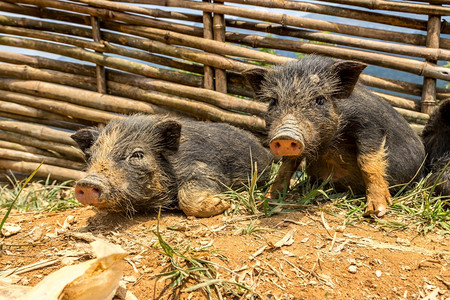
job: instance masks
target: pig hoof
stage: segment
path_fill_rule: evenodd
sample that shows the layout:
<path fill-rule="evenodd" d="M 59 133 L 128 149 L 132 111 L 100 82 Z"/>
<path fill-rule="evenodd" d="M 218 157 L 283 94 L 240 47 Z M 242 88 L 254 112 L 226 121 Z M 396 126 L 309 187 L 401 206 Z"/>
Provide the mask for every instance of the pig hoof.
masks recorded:
<path fill-rule="evenodd" d="M 377 217 L 381 217 L 385 215 L 387 211 L 387 210 L 386 206 L 382 205 L 378 207 L 376 211 L 377 211 Z"/>
<path fill-rule="evenodd" d="M 280 188 L 276 187 L 275 188 L 273 184 L 267 193 L 266 196 L 266 197 L 270 199 L 278 199 L 283 193 L 283 187 Z"/>
<path fill-rule="evenodd" d="M 387 209 L 386 205 L 382 204 L 377 205 L 373 205 L 369 204 L 365 211 L 364 215 L 362 216 L 371 217 L 382 217 L 386 214 L 387 210 Z"/>
<path fill-rule="evenodd" d="M 231 206 L 225 197 L 222 197 L 203 192 L 200 193 L 195 193 L 191 194 L 188 198 L 179 198 L 179 203 L 180 207 L 186 215 L 190 216 L 201 217 L 208 217 L 220 214 L 226 210 Z"/>

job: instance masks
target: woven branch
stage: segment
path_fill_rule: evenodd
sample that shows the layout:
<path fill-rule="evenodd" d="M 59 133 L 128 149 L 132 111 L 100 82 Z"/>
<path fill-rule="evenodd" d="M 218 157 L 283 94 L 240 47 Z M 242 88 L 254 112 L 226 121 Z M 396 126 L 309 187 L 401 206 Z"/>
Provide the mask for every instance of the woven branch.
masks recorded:
<path fill-rule="evenodd" d="M 46 125 L 57 128 L 75 131 L 84 127 L 83 125 L 70 122 L 63 122 L 49 119 L 35 118 L 26 116 L 19 114 L 0 111 L 0 117 L 7 119 L 20 121 L 24 122 L 37 124 Z M 34 109 L 31 107 L 26 107 L 26 109 Z M 12 103 L 9 104 L 13 105 L 17 105 L 18 104 Z"/>
<path fill-rule="evenodd" d="M 0 146 L 0 157 L 4 159 L 20 161 L 33 162 L 38 163 L 43 162 L 50 165 L 62 167 L 70 167 L 70 169 L 81 170 L 86 169 L 86 164 L 62 159 L 26 152 L 8 149 L 2 148 Z"/>
<path fill-rule="evenodd" d="M 39 28 L 45 30 L 52 30 L 63 33 L 68 34 L 74 34 L 76 33 L 85 37 L 90 35 L 90 31 L 86 29 L 82 29 L 80 33 L 80 28 L 72 28 L 73 26 L 64 25 L 64 24 L 54 24 L 56 23 L 28 20 L 24 21 L 23 19 L 15 18 L 7 18 L 4 20 L 0 18 L 5 24 L 9 24 L 17 26 L 19 25 L 26 26 L 30 26 L 33 28 Z M 397 91 L 410 94 L 411 89 L 416 91 L 416 92 L 412 93 L 414 95 L 420 95 L 420 90 L 418 93 L 417 88 L 421 87 L 416 85 L 416 87 L 412 89 L 408 87 L 400 91 L 397 89 L 392 91 Z M 421 55 L 425 57 L 431 57 L 433 58 L 436 52 L 429 52 L 429 50 L 436 51 L 432 49 L 428 49 L 416 47 L 420 49 L 424 49 L 424 51 Z M 313 35 L 321 35 L 325 36 L 338 37 L 344 40 L 351 39 L 348 37 L 340 37 L 335 35 L 320 33 L 312 33 L 308 32 L 308 34 Z M 267 26 L 273 26 L 269 24 L 256 23 L 252 23 L 261 26 L 260 30 L 267 31 Z M 147 59 L 145 57 L 146 53 L 141 53 L 145 55 L 135 56 L 133 57 L 145 60 Z M 199 68 L 195 70 L 190 69 L 186 69 L 185 65 L 184 70 L 197 72 L 201 72 Z M 440 91 L 439 98 L 443 99 L 442 93 L 447 93 L 444 91 Z M 242 90 L 239 95 L 251 96 L 251 94 L 244 94 Z M 243 24 L 247 24 L 250 22 L 244 21 L 234 21 L 237 22 L 243 22 Z M 399 46 L 400 49 L 405 48 L 409 48 L 406 46 Z M 114 34 L 111 34 L 110 38 L 118 36 Z M 377 86 L 375 87 L 385 88 L 390 89 L 383 86 Z M 140 48 L 145 49 L 145 44 Z M 236 90 L 232 87 L 230 87 L 232 91 Z M 153 62 L 155 60 L 147 60 Z M 138 30 L 134 31 L 138 33 Z M 133 38 L 128 40 L 134 40 Z M 310 38 L 312 36 L 307 36 Z"/>
<path fill-rule="evenodd" d="M 38 155 L 50 157 L 55 157 L 54 153 L 49 151 L 40 149 L 35 147 L 21 144 L 17 143 L 0 140 L 0 148 L 9 149 L 19 151 L 36 154 Z"/>
<path fill-rule="evenodd" d="M 82 161 L 84 157 L 80 150 L 70 146 L 54 142 L 48 141 L 43 141 L 38 138 L 30 136 L 7 131 L 0 130 L 0 139 L 2 140 L 34 147 L 54 152 L 55 156 L 60 157 L 66 157 L 78 161 Z"/>
<path fill-rule="evenodd" d="M 435 6 L 423 4 L 403 3 L 396 1 L 391 1 L 379 0 L 375 1 L 371 0 L 335 0 L 331 1 L 327 0 L 318 0 L 320 1 L 336 3 L 353 5 L 371 9 L 382 10 L 395 11 L 409 13 L 417 14 L 436 15 L 450 15 L 450 7 L 445 7 Z"/>
<path fill-rule="evenodd" d="M 46 177 L 50 174 L 50 178 L 62 181 L 73 180 L 77 180 L 83 178 L 86 174 L 81 171 L 44 164 L 40 166 L 40 167 L 36 174 L 39 177 Z M 0 169 L 12 170 L 23 173 L 28 174 L 32 173 L 39 167 L 40 163 L 17 161 L 4 159 L 0 159 Z"/>
<path fill-rule="evenodd" d="M 71 133 L 66 131 L 58 130 L 50 128 L 49 127 L 36 124 L 32 124 L 23 122 L 12 121 L 6 120 L 0 120 L 0 130 L 9 131 L 32 136 L 44 141 L 51 141 L 72 146 L 77 147 L 77 143 L 70 137 Z"/>
<path fill-rule="evenodd" d="M 401 43 L 411 44 L 411 38 L 416 38 L 421 35 L 411 34 L 385 30 L 376 29 L 365 27 L 361 27 L 307 18 L 272 12 L 241 7 L 237 7 L 186 0 L 164 0 L 164 6 L 189 8 L 213 13 L 229 15 L 279 24 L 285 26 L 290 26 L 313 29 L 317 30 L 357 36 L 376 39 L 381 39 Z M 142 3 L 160 5 L 161 0 L 128 0 L 128 2 L 135 3 Z M 160 25 L 158 28 L 162 29 Z"/>
<path fill-rule="evenodd" d="M 100 93 L 49 83 L 40 81 L 28 80 L 30 81 L 13 79 L 0 79 L 0 89 L 12 91 L 18 93 L 33 95 L 45 98 L 55 99 L 83 106 L 94 108 L 99 110 L 127 114 L 139 112 L 143 112 L 151 114 L 161 113 L 162 114 L 169 113 L 170 111 L 166 109 L 150 104 L 121 97 L 106 95 Z"/>
<path fill-rule="evenodd" d="M 21 90 L 14 88 L 8 86 L 8 82 L 5 82 L 0 79 L 0 99 L 7 101 L 24 105 L 61 115 L 62 116 L 66 116 L 75 123 L 87 125 L 93 125 L 92 122 L 99 123 L 106 123 L 113 118 L 117 116 L 116 114 L 82 106 L 46 98 L 33 96 L 21 93 L 11 92 L 11 90 Z M 84 120 L 93 121 L 88 123 Z M 28 90 L 30 94 L 33 92 Z M 2 90 L 3 88 L 8 91 Z"/>

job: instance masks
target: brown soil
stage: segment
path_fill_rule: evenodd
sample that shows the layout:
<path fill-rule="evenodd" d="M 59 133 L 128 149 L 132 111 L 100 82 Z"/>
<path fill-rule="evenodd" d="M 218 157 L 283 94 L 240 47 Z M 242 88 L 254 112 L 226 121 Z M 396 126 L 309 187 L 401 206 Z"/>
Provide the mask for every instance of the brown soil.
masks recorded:
<path fill-rule="evenodd" d="M 434 233 L 419 237 L 414 231 L 387 231 L 367 223 L 343 227 L 341 219 L 316 211 L 301 211 L 264 218 L 216 216 L 212 218 L 198 219 L 188 218 L 181 213 L 168 211 L 162 213 L 160 220 L 160 232 L 164 240 L 172 246 L 181 250 L 190 245 L 191 249 L 186 255 L 211 261 L 216 264 L 218 278 L 236 280 L 250 288 L 257 299 L 450 299 L 450 238 Z M 45 276 L 67 264 L 80 262 L 92 257 L 88 241 L 94 237 L 101 237 L 121 246 L 129 253 L 124 279 L 127 288 L 139 299 L 208 299 L 205 291 L 186 292 L 185 289 L 197 283 L 194 279 L 186 280 L 177 288 L 170 288 L 171 281 L 154 275 L 173 270 L 173 266 L 158 244 L 154 232 L 157 222 L 157 215 L 139 216 L 129 219 L 121 216 L 99 214 L 90 208 L 79 208 L 60 212 L 40 214 L 12 214 L 7 221 L 22 226 L 20 232 L 4 239 L 0 260 L 0 269 L 8 270 L 49 259 L 57 259 L 53 265 L 19 275 L 14 283 L 33 286 Z M 220 288 L 223 299 L 239 299 Z M 250 293 L 241 290 L 242 299 L 251 299 Z M 242 233 L 253 226 L 258 226 L 250 235 Z M 64 223 L 69 216 L 74 216 L 74 221 Z M 213 290 L 213 299 L 218 299 L 218 295 Z M 198 250 L 205 245 L 209 248 Z"/>

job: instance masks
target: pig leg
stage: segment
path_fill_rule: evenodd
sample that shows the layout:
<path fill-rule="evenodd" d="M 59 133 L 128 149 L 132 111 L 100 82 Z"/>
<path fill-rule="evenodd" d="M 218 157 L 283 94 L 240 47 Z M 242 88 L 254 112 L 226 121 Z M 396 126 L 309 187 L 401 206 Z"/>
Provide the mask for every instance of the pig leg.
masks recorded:
<path fill-rule="evenodd" d="M 217 195 L 222 191 L 218 188 L 211 188 L 211 186 L 218 186 L 218 183 L 212 182 L 208 187 L 208 179 L 203 180 L 195 180 L 189 181 L 181 185 L 178 192 L 178 199 L 180 207 L 187 216 L 208 217 L 219 214 L 228 209 L 230 205 L 225 196 Z"/>
<path fill-rule="evenodd" d="M 289 187 L 291 177 L 298 168 L 300 164 L 301 160 L 293 158 L 283 158 L 282 163 L 278 171 L 274 182 L 271 186 L 268 193 L 267 197 L 274 199 L 278 198 L 279 194 L 283 193 L 285 187 Z"/>
<path fill-rule="evenodd" d="M 387 210 L 387 204 L 392 204 L 391 197 L 388 187 L 388 183 L 386 179 L 386 175 L 387 163 L 385 159 L 386 155 L 385 148 L 385 143 L 383 142 L 379 150 L 377 151 L 367 153 L 359 154 L 357 159 L 366 188 L 366 193 L 367 205 L 365 214 L 367 215 L 374 214 L 379 217 L 383 216 Z"/>

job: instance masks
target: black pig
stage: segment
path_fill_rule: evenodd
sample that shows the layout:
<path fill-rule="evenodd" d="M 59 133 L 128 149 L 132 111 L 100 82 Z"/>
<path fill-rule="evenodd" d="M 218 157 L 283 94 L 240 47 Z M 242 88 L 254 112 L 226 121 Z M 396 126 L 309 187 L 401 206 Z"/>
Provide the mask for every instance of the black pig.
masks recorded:
<path fill-rule="evenodd" d="M 387 103 L 357 83 L 360 74 L 367 65 L 353 61 L 338 61 L 315 55 L 310 56 L 272 69 L 254 68 L 243 73 L 254 90 L 258 100 L 268 102 L 269 106 L 266 122 L 269 129 L 269 143 L 273 152 L 283 157 L 282 164 L 270 192 L 273 197 L 282 190 L 298 167 L 302 159 L 306 158 L 306 171 L 315 180 L 325 180 L 331 176 L 337 190 L 345 190 L 349 188 L 356 193 L 365 193 L 367 201 L 366 213 L 381 216 L 386 213 L 387 205 L 391 203 L 388 186 L 409 182 L 418 171 L 424 158 L 424 150 L 422 142 L 413 132 L 407 122 Z"/>
<path fill-rule="evenodd" d="M 263 169 L 272 162 L 272 154 L 262 146 L 256 138 L 248 132 L 223 123 L 208 123 L 164 116 L 135 115 L 127 118 L 113 119 L 102 131 L 98 128 L 88 128 L 79 130 L 72 136 L 86 156 L 88 164 L 87 176 L 77 182 L 75 190 L 76 197 L 81 203 L 93 205 L 105 210 L 132 213 L 136 211 L 144 211 L 157 207 L 169 207 L 177 204 L 188 215 L 206 217 L 222 213 L 229 205 L 224 197 L 217 194 L 226 190 L 229 185 L 246 183 L 251 173 L 252 161 L 257 163 L 259 170 Z"/>
<path fill-rule="evenodd" d="M 430 181 L 433 184 L 437 179 L 443 182 L 436 186 L 435 192 L 445 195 L 450 195 L 450 167 L 448 167 L 450 160 L 450 99 L 442 101 L 436 110 L 430 117 L 422 133 L 425 149 L 427 155 L 426 164 L 426 171 L 431 172 Z"/>

